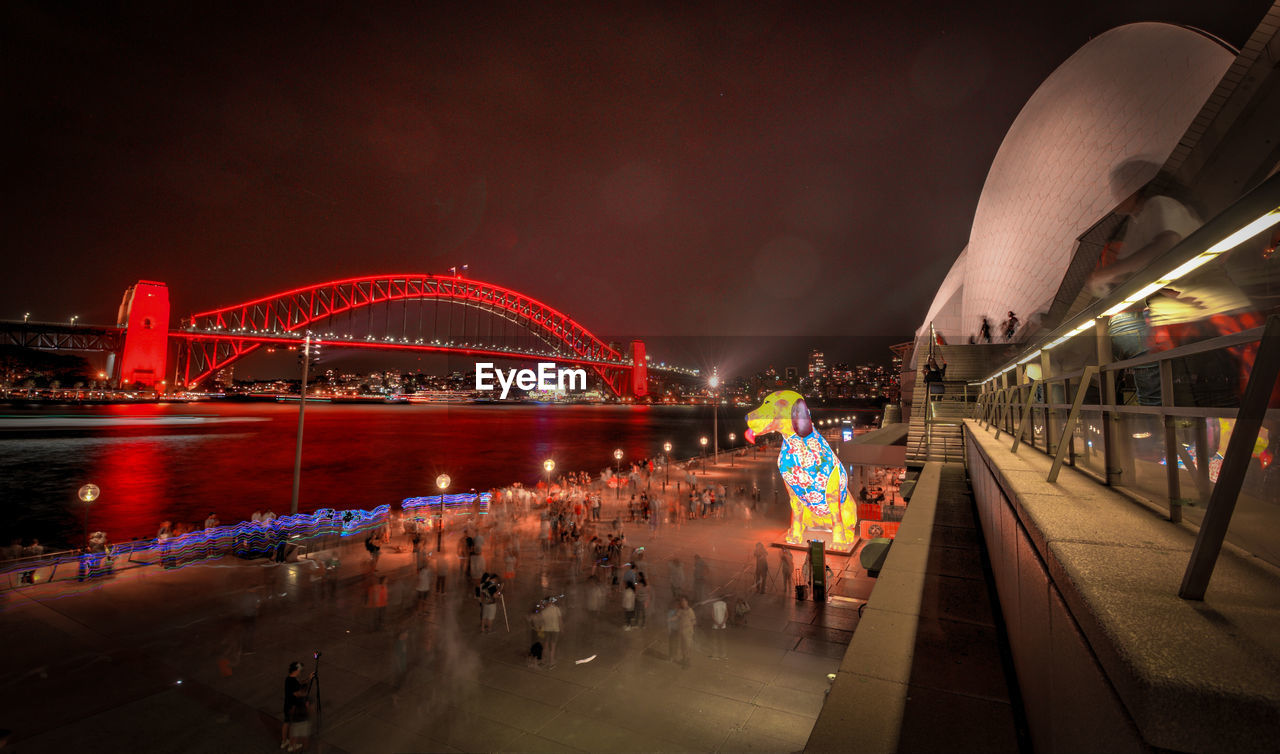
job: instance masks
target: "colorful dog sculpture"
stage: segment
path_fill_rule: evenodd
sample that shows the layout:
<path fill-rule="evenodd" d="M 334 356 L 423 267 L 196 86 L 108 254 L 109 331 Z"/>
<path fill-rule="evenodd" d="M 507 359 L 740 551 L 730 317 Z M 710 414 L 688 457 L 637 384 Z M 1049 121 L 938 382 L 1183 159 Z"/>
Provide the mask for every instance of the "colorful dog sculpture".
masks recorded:
<path fill-rule="evenodd" d="M 792 515 L 786 541 L 792 544 L 801 544 L 808 527 L 831 529 L 833 545 L 846 545 L 854 540 L 857 521 L 856 506 L 847 491 L 847 475 L 841 463 L 820 433 L 815 431 L 809 410 L 802 396 L 794 391 L 784 390 L 771 393 L 761 406 L 747 416 L 748 429 L 744 437 L 753 444 L 756 437 L 775 432 L 782 433 L 783 443 L 778 460 L 780 473 L 787 486 Z"/>

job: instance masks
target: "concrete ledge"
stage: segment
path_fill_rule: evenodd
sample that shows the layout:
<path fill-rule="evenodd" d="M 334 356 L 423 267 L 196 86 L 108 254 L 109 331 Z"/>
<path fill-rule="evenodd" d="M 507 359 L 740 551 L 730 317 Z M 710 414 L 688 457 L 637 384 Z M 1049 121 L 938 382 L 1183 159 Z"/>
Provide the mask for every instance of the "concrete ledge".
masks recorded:
<path fill-rule="evenodd" d="M 1173 524 L 1071 468 L 1064 469 L 1056 485 L 1044 481 L 1051 460 L 1029 447 L 1011 454 L 1009 437 L 998 440 L 971 419 L 966 425 L 970 469 L 1012 643 L 1019 678 L 1031 672 L 1045 639 L 1032 635 L 1040 624 L 1052 622 L 1064 637 L 1077 630 L 1146 745 L 1181 751 L 1229 751 L 1272 750 L 1280 736 L 1280 575 L 1266 565 L 1227 549 L 1222 553 L 1204 603 L 1184 601 L 1176 595 L 1195 538 L 1191 529 Z M 1040 591 L 1013 600 L 1021 582 L 1036 583 L 1038 572 L 1048 572 L 1049 607 L 1065 606 L 1068 616 L 1039 620 Z M 1063 687 L 1056 675 L 1086 672 L 1049 661 L 1054 677 L 1048 686 L 1064 697 L 1079 690 Z M 1070 722 L 1052 724 L 1050 740 L 1065 742 Z M 1030 544 L 1027 552 L 1019 552 L 1019 536 Z M 979 463 L 994 484 L 979 478 Z M 1042 700 L 1026 699 L 1029 712 Z M 1054 644 L 1050 659 L 1062 654 Z M 1076 625 L 1061 626 L 1065 618 Z"/>
<path fill-rule="evenodd" d="M 878 580 L 847 649 L 835 682 L 806 744 L 806 751 L 833 751 L 888 752 L 898 751 L 912 670 L 917 632 L 921 611 L 941 473 L 940 463 L 927 463 L 921 473 L 912 498 Z"/>

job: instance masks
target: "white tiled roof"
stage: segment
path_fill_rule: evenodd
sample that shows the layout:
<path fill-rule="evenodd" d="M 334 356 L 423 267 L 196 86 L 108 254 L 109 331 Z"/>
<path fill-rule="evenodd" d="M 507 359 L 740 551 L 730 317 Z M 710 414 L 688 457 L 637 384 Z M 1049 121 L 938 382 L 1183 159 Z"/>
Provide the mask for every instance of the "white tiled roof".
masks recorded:
<path fill-rule="evenodd" d="M 930 312 L 945 315 L 934 325 L 956 343 L 977 331 L 981 315 L 989 316 L 995 328 L 1010 309 L 1023 321 L 1048 307 L 1066 270 L 1078 236 L 1154 175 L 1136 176 L 1116 194 L 1111 185 L 1112 169 L 1133 158 L 1162 166 L 1234 58 L 1219 42 L 1188 28 L 1159 23 L 1137 23 L 1113 29 L 1090 41 L 1052 73 L 1033 95 L 1013 123 L 992 164 L 978 204 L 962 268 L 964 275 L 958 323 L 946 304 L 956 293 L 956 283 L 949 274 Z"/>

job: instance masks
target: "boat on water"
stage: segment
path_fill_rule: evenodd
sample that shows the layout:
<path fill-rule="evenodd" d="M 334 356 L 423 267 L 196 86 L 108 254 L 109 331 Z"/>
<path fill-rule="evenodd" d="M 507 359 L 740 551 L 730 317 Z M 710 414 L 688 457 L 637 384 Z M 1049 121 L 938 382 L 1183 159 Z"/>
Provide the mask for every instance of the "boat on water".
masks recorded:
<path fill-rule="evenodd" d="M 381 395 L 333 395 L 330 401 L 335 404 L 353 404 L 374 405 L 397 404 L 404 403 L 402 396 L 396 395 L 387 396 Z"/>
<path fill-rule="evenodd" d="M 437 403 L 446 404 L 469 403 L 477 402 L 478 396 L 475 391 L 457 390 L 420 390 L 402 397 L 409 403 L 416 404 L 432 404 Z"/>

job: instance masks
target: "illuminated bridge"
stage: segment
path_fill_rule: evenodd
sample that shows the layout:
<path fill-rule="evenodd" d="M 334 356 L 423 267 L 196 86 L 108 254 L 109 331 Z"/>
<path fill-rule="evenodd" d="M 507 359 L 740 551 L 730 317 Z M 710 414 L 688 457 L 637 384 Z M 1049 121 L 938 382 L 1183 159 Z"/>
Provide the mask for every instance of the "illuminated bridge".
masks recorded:
<path fill-rule="evenodd" d="M 119 356 L 111 367 L 114 384 L 153 387 L 195 388 L 238 359 L 264 348 L 296 348 L 306 340 L 313 346 L 391 351 L 431 352 L 514 360 L 549 361 L 587 368 L 616 396 L 642 398 L 649 394 L 649 369 L 693 376 L 697 371 L 649 362 L 643 341 L 633 340 L 626 347 L 605 342 L 567 315 L 535 299 L 508 288 L 460 276 L 415 274 L 364 277 L 318 283 L 182 318 L 176 329 L 169 329 L 168 287 L 163 283 L 143 280 L 125 291 L 114 339 L 107 328 L 93 328 L 99 344 Z M 32 347 L 74 349 L 84 339 L 55 334 L 39 338 L 26 334 L 12 338 Z M 0 330 L 17 328 L 19 323 L 7 323 Z"/>

